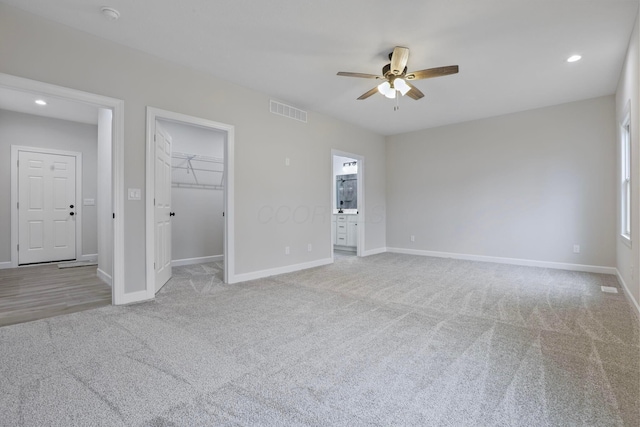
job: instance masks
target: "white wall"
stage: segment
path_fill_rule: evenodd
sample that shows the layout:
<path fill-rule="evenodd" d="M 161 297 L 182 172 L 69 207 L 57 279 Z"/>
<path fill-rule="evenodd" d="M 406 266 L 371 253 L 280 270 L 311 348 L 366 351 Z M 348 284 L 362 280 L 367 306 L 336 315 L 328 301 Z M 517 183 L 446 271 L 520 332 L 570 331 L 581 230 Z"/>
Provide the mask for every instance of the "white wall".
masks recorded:
<path fill-rule="evenodd" d="M 172 201 L 172 210 L 176 214 L 172 220 L 172 261 L 223 255 L 224 221 L 222 214 L 224 210 L 224 192 L 220 189 L 180 188 L 172 187 L 171 193 Z M 226 133 L 190 125 L 167 121 L 159 120 L 160 124 L 172 137 L 172 151 L 177 152 L 202 155 L 211 157 L 224 158 L 224 141 Z M 212 184 L 220 184 L 221 174 L 200 171 L 196 171 L 199 183 Z M 186 174 L 184 170 L 175 170 L 171 173 L 176 181 L 183 182 L 192 182 L 192 174 Z M 223 165 L 209 164 L 211 170 L 223 170 Z M 194 162 L 194 168 L 202 167 L 203 163 Z"/>
<path fill-rule="evenodd" d="M 615 266 L 615 152 L 614 97 L 608 96 L 588 100 L 389 137 L 387 145 L 388 204 L 387 243 L 388 247 L 463 254 L 611 267 Z M 574 243 L 581 245 L 581 254 L 572 253 Z M 410 242 L 410 235 L 415 235 L 415 242 Z"/>
<path fill-rule="evenodd" d="M 639 60 L 640 54 L 638 20 L 637 20 L 630 41 L 625 62 L 618 85 L 615 101 L 616 101 L 617 155 L 617 164 L 615 175 L 617 202 L 616 228 L 615 230 L 617 253 L 616 265 L 620 276 L 634 300 L 636 307 L 640 307 L 640 281 L 638 277 L 638 272 L 640 252 L 638 244 L 640 243 L 640 195 L 639 191 L 640 175 L 640 150 L 639 135 L 640 131 L 639 110 L 639 83 L 640 75 Z M 631 186 L 632 190 L 631 207 L 631 236 L 632 244 L 629 248 L 620 237 L 621 224 L 620 195 L 618 183 L 621 176 L 620 149 L 620 124 L 624 118 L 626 104 L 630 102 L 631 152 Z"/>
<path fill-rule="evenodd" d="M 385 247 L 385 137 L 310 111 L 307 124 L 269 113 L 269 96 L 98 38 L 0 3 L 0 72 L 121 99 L 125 102 L 124 188 L 145 188 L 145 123 L 146 105 L 235 126 L 235 253 L 236 275 L 315 261 L 330 259 L 330 207 L 331 158 L 331 148 L 362 154 L 367 159 L 366 190 L 366 250 Z M 124 201 L 125 293 L 145 290 L 145 197 L 140 201 Z M 314 252 L 307 252 L 307 243 L 313 243 Z M 284 246 L 291 246 L 291 255 L 285 255 Z M 284 157 L 291 158 L 291 166 L 285 166 Z"/>
<path fill-rule="evenodd" d="M 98 116 L 98 141 L 97 164 L 98 183 L 97 194 L 97 204 L 98 236 L 98 269 L 101 277 L 111 284 L 112 280 L 113 262 L 113 220 L 112 216 L 113 212 L 112 197 L 112 171 L 111 167 L 112 153 L 112 111 L 107 109 L 99 109 Z"/>
<path fill-rule="evenodd" d="M 18 145 L 81 152 L 83 161 L 82 170 L 82 192 L 81 199 L 88 198 L 96 199 L 97 189 L 96 159 L 97 153 L 97 126 L 93 125 L 37 116 L 0 109 L 0 262 L 7 262 L 11 260 L 10 232 L 11 228 L 10 205 L 11 184 L 10 173 L 11 145 Z M 98 249 L 97 244 L 97 219 L 96 206 L 82 206 L 82 243 L 82 255 L 96 254 Z"/>

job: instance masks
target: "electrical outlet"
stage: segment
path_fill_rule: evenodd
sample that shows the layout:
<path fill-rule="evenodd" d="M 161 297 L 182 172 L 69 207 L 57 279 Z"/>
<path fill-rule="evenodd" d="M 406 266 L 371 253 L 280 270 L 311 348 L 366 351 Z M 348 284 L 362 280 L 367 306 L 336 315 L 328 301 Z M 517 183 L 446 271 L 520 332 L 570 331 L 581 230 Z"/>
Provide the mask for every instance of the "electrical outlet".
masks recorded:
<path fill-rule="evenodd" d="M 307 248 L 308 252 L 311 252 L 312 250 L 312 245 L 313 244 L 309 243 Z"/>
<path fill-rule="evenodd" d="M 285 248 L 285 255 L 289 255 L 290 253 L 290 248 L 291 247 L 287 246 Z"/>
<path fill-rule="evenodd" d="M 580 253 L 580 245 L 576 244 L 574 244 L 573 247 L 573 253 L 577 253 L 576 254 Z"/>
<path fill-rule="evenodd" d="M 413 242 L 415 242 L 415 236 L 413 235 L 410 236 L 410 241 Z"/>

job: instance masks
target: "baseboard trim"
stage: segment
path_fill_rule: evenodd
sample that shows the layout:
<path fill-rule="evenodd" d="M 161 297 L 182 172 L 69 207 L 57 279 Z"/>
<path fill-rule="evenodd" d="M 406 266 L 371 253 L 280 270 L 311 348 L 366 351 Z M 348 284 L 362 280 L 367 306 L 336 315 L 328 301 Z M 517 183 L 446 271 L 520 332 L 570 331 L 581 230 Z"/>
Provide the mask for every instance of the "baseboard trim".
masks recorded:
<path fill-rule="evenodd" d="M 88 261 L 97 262 L 98 258 L 98 254 L 87 254 L 83 255 L 80 255 L 77 259 L 77 261 Z"/>
<path fill-rule="evenodd" d="M 172 267 L 175 267 L 189 265 L 205 263 L 224 260 L 224 255 L 215 255 L 217 256 L 212 256 L 192 258 L 173 260 L 171 262 Z"/>
<path fill-rule="evenodd" d="M 383 248 L 379 248 L 368 250 L 363 251 L 362 256 L 367 256 L 379 254 L 387 252 L 389 250 L 385 247 L 381 247 Z"/>
<path fill-rule="evenodd" d="M 110 286 L 112 286 L 112 276 L 108 274 L 99 268 L 98 268 L 96 273 L 99 279 L 100 279 L 104 282 Z"/>
<path fill-rule="evenodd" d="M 631 305 L 635 308 L 638 319 L 639 321 L 640 319 L 640 304 L 634 298 L 632 293 L 631 293 L 629 288 L 620 273 L 618 269 L 616 267 L 616 275 L 619 283 L 620 283 L 624 290 L 628 298 L 631 302 Z"/>
<path fill-rule="evenodd" d="M 281 267 L 234 275 L 234 276 L 229 283 L 237 283 L 273 276 L 321 266 L 330 264 L 333 262 L 331 258 L 327 258 L 314 261 Z"/>
<path fill-rule="evenodd" d="M 121 301 L 118 302 L 118 305 L 123 305 L 130 304 L 147 301 L 151 300 L 154 298 L 149 298 L 147 290 L 142 290 L 144 291 L 140 291 L 128 293 L 124 293 L 122 296 Z"/>
<path fill-rule="evenodd" d="M 387 252 L 405 254 L 426 256 L 457 259 L 475 261 L 496 263 L 547 268 L 565 270 L 616 275 L 616 267 L 595 266 L 578 264 L 563 263 L 533 260 L 476 255 L 453 253 L 434 251 L 419 250 L 399 248 L 387 248 Z"/>
<path fill-rule="evenodd" d="M 5 269 L 12 268 L 12 262 L 10 261 L 8 262 L 0 262 L 0 269 Z"/>

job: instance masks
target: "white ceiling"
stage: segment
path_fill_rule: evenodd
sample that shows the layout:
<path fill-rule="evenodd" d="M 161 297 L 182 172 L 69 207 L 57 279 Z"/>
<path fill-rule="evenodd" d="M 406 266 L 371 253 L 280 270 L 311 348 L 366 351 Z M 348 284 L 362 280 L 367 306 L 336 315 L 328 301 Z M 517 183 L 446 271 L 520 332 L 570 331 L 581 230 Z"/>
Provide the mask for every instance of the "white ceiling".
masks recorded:
<path fill-rule="evenodd" d="M 16 90 L 0 87 L 0 109 L 53 118 L 83 123 L 94 124 L 98 124 L 98 108 L 94 106 L 78 102 L 75 102 L 48 96 L 43 96 L 29 92 Z M 42 107 L 34 102 L 39 99 L 44 101 L 48 104 Z"/>
<path fill-rule="evenodd" d="M 28 0 L 1 0 L 8 4 L 96 35 L 220 77 L 259 91 L 300 108 L 327 114 L 386 135 L 519 111 L 614 93 L 637 12 L 638 0 L 368 0 L 217 0 Z M 397 45 L 410 47 L 409 71 L 447 65 L 460 65 L 460 74 L 415 82 L 426 95 L 422 100 L 400 99 L 400 111 L 393 112 L 394 101 L 377 94 L 363 102 L 355 99 L 374 86 L 376 81 L 335 76 L 339 70 L 377 74 L 388 61 L 387 54 Z M 118 21 L 109 21 L 98 12 L 105 4 L 118 9 L 122 15 Z M 576 52 L 584 59 L 571 65 L 564 60 Z"/>

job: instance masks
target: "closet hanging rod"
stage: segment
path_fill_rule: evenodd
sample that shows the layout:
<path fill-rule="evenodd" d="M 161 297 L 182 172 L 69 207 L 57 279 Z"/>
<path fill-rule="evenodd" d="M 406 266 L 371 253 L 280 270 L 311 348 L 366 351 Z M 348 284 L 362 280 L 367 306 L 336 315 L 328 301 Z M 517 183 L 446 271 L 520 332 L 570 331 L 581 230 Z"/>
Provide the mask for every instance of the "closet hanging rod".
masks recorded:
<path fill-rule="evenodd" d="M 172 187 L 179 188 L 191 188 L 198 189 L 219 190 L 223 190 L 224 188 L 222 185 L 208 184 L 183 183 L 172 182 Z"/>
<path fill-rule="evenodd" d="M 212 172 L 219 173 L 224 173 L 224 171 L 222 170 L 215 170 L 198 168 L 194 168 L 186 166 L 172 166 L 173 169 L 178 169 L 196 171 Z"/>

